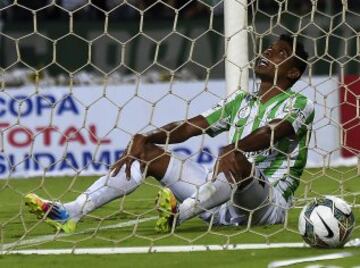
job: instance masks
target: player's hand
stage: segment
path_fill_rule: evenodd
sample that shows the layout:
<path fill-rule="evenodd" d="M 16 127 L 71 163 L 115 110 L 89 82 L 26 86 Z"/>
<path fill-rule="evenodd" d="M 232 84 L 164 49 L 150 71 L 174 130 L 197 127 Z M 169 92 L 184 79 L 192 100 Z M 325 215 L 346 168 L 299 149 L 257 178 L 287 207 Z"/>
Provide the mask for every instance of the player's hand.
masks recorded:
<path fill-rule="evenodd" d="M 213 177 L 212 180 L 215 181 L 218 175 L 218 174 L 223 173 L 229 183 L 234 184 L 236 184 L 240 179 L 241 169 L 237 156 L 238 152 L 233 144 L 228 144 L 230 145 L 225 146 L 220 149 L 219 155 L 214 167 Z"/>
<path fill-rule="evenodd" d="M 140 134 L 136 134 L 132 139 L 132 140 L 128 145 L 126 149 L 120 158 L 112 165 L 111 170 L 111 176 L 114 177 L 118 174 L 122 167 L 125 165 L 125 169 L 126 177 L 129 180 L 131 177 L 131 167 L 134 161 L 141 158 L 141 155 L 143 151 L 144 146 L 146 143 L 146 138 L 145 136 Z"/>

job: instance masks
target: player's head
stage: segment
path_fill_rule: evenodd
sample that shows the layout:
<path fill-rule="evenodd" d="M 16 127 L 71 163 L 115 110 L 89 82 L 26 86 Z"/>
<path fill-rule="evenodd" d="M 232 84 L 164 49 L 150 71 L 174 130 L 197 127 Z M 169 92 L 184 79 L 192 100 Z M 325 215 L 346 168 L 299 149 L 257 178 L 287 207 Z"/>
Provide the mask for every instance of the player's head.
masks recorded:
<path fill-rule="evenodd" d="M 307 66 L 308 55 L 304 48 L 304 44 L 288 35 L 281 35 L 279 39 L 263 52 L 261 56 L 256 60 L 255 72 L 261 80 L 268 80 L 272 82 L 275 81 L 277 85 L 280 83 L 289 86 L 293 85 L 301 76 L 304 72 Z"/>

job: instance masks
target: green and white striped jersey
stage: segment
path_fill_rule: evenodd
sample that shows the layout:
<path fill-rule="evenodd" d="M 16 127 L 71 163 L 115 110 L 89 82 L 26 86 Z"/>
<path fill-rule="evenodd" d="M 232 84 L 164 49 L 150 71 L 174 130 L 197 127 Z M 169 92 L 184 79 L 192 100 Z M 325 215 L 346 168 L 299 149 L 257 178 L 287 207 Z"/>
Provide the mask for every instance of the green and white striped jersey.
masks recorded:
<path fill-rule="evenodd" d="M 210 136 L 215 136 L 224 131 L 229 131 L 230 135 L 230 143 L 234 143 L 238 140 L 242 139 L 260 127 L 264 126 L 269 122 L 275 119 L 280 119 L 289 121 L 292 125 L 296 135 L 296 139 L 282 138 L 271 148 L 263 151 L 247 153 L 248 159 L 256 165 L 275 187 L 280 187 L 286 200 L 292 196 L 299 184 L 299 180 L 307 161 L 308 144 L 310 139 L 312 124 L 314 117 L 314 105 L 309 99 L 302 95 L 294 92 L 289 89 L 273 97 L 265 103 L 261 103 L 257 97 L 242 91 L 235 92 L 233 95 L 217 104 L 215 107 L 202 114 L 206 119 L 210 125 L 207 132 Z"/>

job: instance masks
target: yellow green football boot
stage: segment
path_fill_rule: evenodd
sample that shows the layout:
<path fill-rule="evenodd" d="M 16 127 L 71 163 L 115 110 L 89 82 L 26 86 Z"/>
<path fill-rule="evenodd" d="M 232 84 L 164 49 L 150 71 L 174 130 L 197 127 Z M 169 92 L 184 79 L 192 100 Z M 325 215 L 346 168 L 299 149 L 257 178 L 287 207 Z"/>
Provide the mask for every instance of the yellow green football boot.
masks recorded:
<path fill-rule="evenodd" d="M 56 231 L 62 231 L 66 233 L 74 233 L 76 228 L 76 222 L 70 219 L 69 213 L 66 209 L 62 204 L 58 202 L 54 202 L 40 198 L 40 197 L 33 193 L 30 193 L 25 196 L 25 205 L 29 207 L 29 211 L 37 216 L 37 218 L 42 219 L 48 224 L 56 229 Z"/>
<path fill-rule="evenodd" d="M 166 233 L 170 232 L 172 228 L 174 219 L 177 212 L 177 202 L 175 197 L 171 190 L 168 188 L 163 188 L 163 189 L 159 191 L 156 202 L 158 209 L 159 217 L 156 223 L 155 228 L 156 232 Z"/>

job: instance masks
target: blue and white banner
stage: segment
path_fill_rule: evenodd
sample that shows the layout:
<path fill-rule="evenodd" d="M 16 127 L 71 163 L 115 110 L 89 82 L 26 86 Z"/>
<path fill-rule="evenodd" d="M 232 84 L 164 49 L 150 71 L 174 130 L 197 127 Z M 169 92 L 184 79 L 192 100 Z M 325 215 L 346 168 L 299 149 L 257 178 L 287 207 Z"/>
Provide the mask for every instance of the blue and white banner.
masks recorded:
<path fill-rule="evenodd" d="M 52 87 L 42 88 L 26 87 L 19 89 L 8 89 L 0 93 L 0 128 L 1 132 L 0 147 L 0 178 L 13 178 L 35 176 L 74 175 L 72 174 L 86 175 L 103 174 L 107 172 L 110 165 L 120 156 L 133 134 L 150 130 L 170 122 L 190 118 L 210 108 L 226 95 L 224 81 L 207 81 L 209 82 L 174 83 L 170 87 L 169 83 L 107 86 Z M 344 164 L 335 150 L 339 147 L 339 126 L 334 123 L 339 117 L 335 109 L 338 105 L 337 82 L 327 77 L 314 77 L 310 88 L 305 81 L 298 83 L 295 88 L 316 102 L 316 122 L 309 155 L 308 166 L 323 166 L 328 161 L 338 164 Z M 197 162 L 212 167 L 220 147 L 226 144 L 228 134 L 224 133 L 215 138 L 204 136 L 194 138 L 182 144 L 174 145 L 168 149 L 185 152 Z"/>

